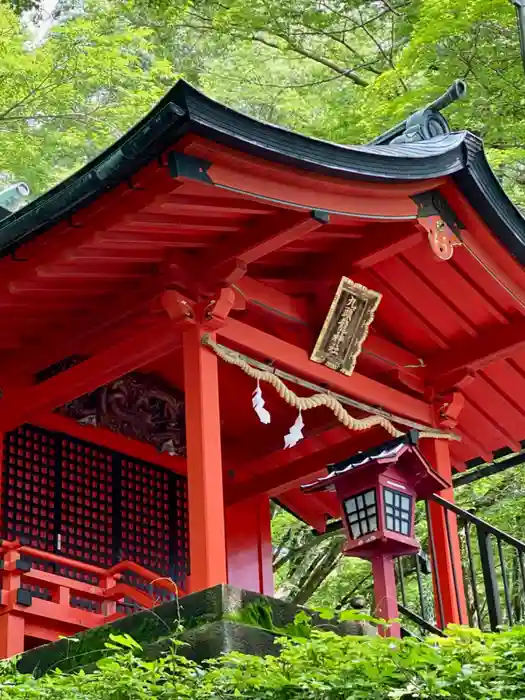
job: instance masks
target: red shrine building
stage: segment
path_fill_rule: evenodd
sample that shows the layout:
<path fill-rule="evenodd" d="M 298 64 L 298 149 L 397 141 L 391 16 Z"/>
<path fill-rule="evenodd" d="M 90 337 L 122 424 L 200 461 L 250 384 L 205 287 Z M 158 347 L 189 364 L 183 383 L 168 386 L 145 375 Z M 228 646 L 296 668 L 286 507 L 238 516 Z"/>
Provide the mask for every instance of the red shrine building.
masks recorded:
<path fill-rule="evenodd" d="M 367 146 L 337 145 L 264 124 L 213 101 L 180 81 L 141 122 L 92 162 L 57 187 L 0 221 L 0 428 L 2 432 L 0 654 L 1 658 L 104 622 L 167 597 L 225 583 L 272 595 L 271 498 L 321 533 L 341 512 L 334 492 L 303 493 L 300 486 L 326 475 L 326 467 L 413 429 L 421 432 L 421 450 L 443 484 L 475 460 L 492 461 L 495 453 L 521 451 L 525 430 L 525 220 L 503 191 L 486 160 L 481 140 L 467 132 L 453 132 L 435 109 L 423 110 L 397 130 Z M 433 569 L 442 586 L 444 622 L 461 621 L 462 591 L 450 581 L 460 553 L 454 524 L 446 531 L 443 507 L 432 502 L 430 512 L 435 551 Z M 324 397 L 317 407 L 298 403 L 316 393 Z M 343 309 L 339 303 L 345 290 L 358 290 Z M 451 487 L 439 493 L 453 501 Z"/>

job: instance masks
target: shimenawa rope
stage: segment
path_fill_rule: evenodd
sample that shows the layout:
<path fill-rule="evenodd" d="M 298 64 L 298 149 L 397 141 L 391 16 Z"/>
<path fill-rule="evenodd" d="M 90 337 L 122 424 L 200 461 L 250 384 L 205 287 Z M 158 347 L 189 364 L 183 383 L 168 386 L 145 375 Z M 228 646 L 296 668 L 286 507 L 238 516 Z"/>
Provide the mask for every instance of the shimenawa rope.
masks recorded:
<path fill-rule="evenodd" d="M 361 431 L 376 426 L 380 426 L 395 438 L 400 437 L 405 434 L 396 428 L 390 420 L 381 415 L 373 415 L 360 419 L 353 417 L 336 398 L 328 393 L 318 393 L 308 397 L 300 397 L 287 387 L 281 379 L 272 372 L 257 369 L 244 360 L 239 354 L 218 344 L 207 335 L 201 341 L 214 351 L 220 359 L 243 370 L 247 375 L 257 381 L 264 381 L 271 385 L 285 402 L 301 411 L 304 411 L 323 406 L 327 407 L 343 425 L 351 430 Z M 455 436 L 441 432 L 429 430 L 418 433 L 421 438 L 437 438 L 453 440 Z"/>

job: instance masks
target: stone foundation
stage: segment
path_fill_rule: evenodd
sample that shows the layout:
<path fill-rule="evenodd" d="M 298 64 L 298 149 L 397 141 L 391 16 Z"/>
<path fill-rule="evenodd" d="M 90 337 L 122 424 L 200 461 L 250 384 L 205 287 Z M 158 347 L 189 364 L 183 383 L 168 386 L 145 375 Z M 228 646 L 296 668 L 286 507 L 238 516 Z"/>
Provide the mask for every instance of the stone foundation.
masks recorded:
<path fill-rule="evenodd" d="M 343 635 L 376 635 L 376 629 L 367 623 L 355 622 L 338 623 L 322 620 L 317 613 L 290 603 L 225 585 L 219 585 L 158 606 L 152 610 L 142 611 L 103 626 L 80 633 L 73 639 L 67 638 L 26 652 L 19 660 L 18 667 L 21 672 L 39 676 L 56 667 L 64 671 L 93 666 L 95 661 L 108 653 L 104 646 L 110 634 L 129 634 L 142 646 L 146 657 L 152 658 L 167 650 L 176 636 L 188 645 L 180 648 L 180 653 L 196 661 L 202 661 L 232 651 L 255 655 L 277 654 L 279 649 L 274 640 L 285 633 L 294 634 L 294 620 L 299 611 L 305 611 L 313 627 L 330 630 Z"/>

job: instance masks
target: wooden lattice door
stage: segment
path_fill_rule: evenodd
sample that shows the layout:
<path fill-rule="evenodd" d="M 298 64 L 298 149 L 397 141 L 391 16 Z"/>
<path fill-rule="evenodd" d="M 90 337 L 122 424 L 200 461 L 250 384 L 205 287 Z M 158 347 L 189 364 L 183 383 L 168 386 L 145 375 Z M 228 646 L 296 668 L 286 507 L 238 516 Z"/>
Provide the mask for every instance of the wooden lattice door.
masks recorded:
<path fill-rule="evenodd" d="M 186 577 L 188 556 L 186 483 L 184 478 L 152 464 L 131 459 L 124 455 L 63 434 L 54 433 L 32 426 L 23 426 L 4 437 L 3 481 L 4 495 L 2 501 L 3 519 L 2 534 L 8 540 L 19 538 L 24 543 L 42 550 L 56 552 L 74 560 L 86 561 L 107 568 L 119 561 L 128 559 L 183 585 Z M 73 576 L 73 572 L 62 568 L 58 573 Z"/>
<path fill-rule="evenodd" d="M 115 561 L 114 495 L 113 490 L 114 470 L 118 469 L 118 460 L 113 453 L 90 444 L 64 436 L 61 440 L 60 501 L 60 516 L 58 546 L 60 553 L 71 558 L 89 562 L 106 568 L 111 566 Z"/>
<path fill-rule="evenodd" d="M 29 426 L 24 426 L 7 434 L 4 440 L 2 496 L 3 510 L 3 536 L 9 541 L 17 538 L 31 546 L 48 551 L 55 551 L 57 544 L 59 517 L 57 510 L 57 493 L 59 477 L 60 455 L 60 440 L 58 436 Z"/>

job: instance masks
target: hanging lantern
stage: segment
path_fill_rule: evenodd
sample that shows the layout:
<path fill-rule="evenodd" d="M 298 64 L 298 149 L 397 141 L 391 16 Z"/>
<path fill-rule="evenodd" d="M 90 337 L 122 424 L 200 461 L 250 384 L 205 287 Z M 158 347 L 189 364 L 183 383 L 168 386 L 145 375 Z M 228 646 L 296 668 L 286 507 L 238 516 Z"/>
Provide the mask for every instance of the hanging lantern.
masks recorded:
<path fill-rule="evenodd" d="M 401 555 L 414 554 L 421 550 L 414 532 L 414 518 L 416 501 L 448 487 L 449 483 L 436 472 L 418 449 L 418 431 L 412 431 L 402 437 L 391 440 L 365 452 L 361 452 L 341 462 L 328 466 L 329 475 L 319 478 L 316 482 L 303 486 L 302 490 L 307 493 L 330 490 L 335 491 L 341 506 L 342 517 L 347 536 L 343 551 L 345 555 L 371 560 L 373 569 L 376 606 L 381 619 L 393 619 L 398 616 L 393 558 Z"/>

